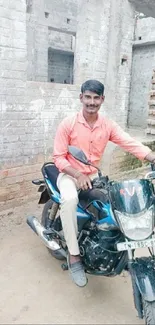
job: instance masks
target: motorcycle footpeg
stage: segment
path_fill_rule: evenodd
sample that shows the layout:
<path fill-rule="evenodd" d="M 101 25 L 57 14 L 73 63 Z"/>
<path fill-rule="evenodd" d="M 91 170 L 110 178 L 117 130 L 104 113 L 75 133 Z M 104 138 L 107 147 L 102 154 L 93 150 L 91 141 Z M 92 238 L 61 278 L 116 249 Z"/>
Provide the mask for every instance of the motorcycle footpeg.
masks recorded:
<path fill-rule="evenodd" d="M 50 235 L 54 233 L 53 229 L 48 229 L 44 231 L 43 234 L 46 235 Z"/>

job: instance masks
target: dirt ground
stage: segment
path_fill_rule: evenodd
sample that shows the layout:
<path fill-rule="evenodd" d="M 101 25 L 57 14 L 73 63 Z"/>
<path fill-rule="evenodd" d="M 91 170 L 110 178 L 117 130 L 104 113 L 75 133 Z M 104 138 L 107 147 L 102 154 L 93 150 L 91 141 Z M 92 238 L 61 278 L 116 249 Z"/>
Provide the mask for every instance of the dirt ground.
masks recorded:
<path fill-rule="evenodd" d="M 141 324 L 145 323 L 137 318 L 137 314 L 134 308 L 130 280 L 126 273 L 116 278 L 108 278 L 89 276 L 89 280 L 88 285 L 84 288 L 79 288 L 73 284 L 69 276 L 68 271 L 62 271 L 60 262 L 51 257 L 43 243 L 39 239 L 31 230 L 26 223 L 26 217 L 29 215 L 41 216 L 42 207 L 37 208 L 37 201 L 15 209 L 6 211 L 0 215 L 0 248 L 0 324 Z"/>

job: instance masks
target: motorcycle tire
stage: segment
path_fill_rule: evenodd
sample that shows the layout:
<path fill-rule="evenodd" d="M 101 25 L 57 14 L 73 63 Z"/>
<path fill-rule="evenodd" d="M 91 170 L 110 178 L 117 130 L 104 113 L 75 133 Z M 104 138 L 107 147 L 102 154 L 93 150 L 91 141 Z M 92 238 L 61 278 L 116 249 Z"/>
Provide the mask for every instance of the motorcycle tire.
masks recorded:
<path fill-rule="evenodd" d="M 49 211 L 51 208 L 53 204 L 53 202 L 51 199 L 47 201 L 44 206 L 41 219 L 41 223 L 47 230 L 47 226 L 49 219 Z M 47 248 L 50 254 L 54 257 L 59 260 L 65 260 L 65 257 L 63 256 L 58 252 L 53 251 L 48 248 Z"/>
<path fill-rule="evenodd" d="M 151 302 L 150 302 L 143 300 L 143 307 L 145 322 L 146 325 L 154 325 L 155 323 L 155 301 Z"/>

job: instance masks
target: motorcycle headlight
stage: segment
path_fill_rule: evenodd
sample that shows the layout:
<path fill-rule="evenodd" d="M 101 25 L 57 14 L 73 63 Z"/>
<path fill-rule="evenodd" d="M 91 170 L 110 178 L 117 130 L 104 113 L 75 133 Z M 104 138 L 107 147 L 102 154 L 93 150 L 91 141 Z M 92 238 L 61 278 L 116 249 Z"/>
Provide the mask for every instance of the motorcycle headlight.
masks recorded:
<path fill-rule="evenodd" d="M 151 206 L 148 210 L 142 213 L 137 214 L 133 215 L 126 214 L 120 213 L 121 212 L 115 210 L 115 214 L 119 223 L 120 226 L 123 232 L 126 236 L 127 237 L 132 240 L 143 240 L 147 238 L 152 234 L 154 226 L 154 206 Z"/>

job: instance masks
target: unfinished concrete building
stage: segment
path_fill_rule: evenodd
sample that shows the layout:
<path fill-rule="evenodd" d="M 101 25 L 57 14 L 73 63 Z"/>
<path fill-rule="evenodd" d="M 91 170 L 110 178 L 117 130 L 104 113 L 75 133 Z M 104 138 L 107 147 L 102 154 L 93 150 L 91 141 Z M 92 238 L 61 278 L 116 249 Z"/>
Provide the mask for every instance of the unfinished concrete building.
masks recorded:
<path fill-rule="evenodd" d="M 154 48 L 154 18 L 135 19 L 136 15 L 135 11 L 144 13 L 146 17 L 150 16 L 155 17 L 155 6 L 154 1 L 123 0 L 73 0 L 0 0 L 0 22 L 1 30 L 0 47 L 2 71 L 0 76 L 1 90 L 1 107 L 0 111 L 1 135 L 1 145 L 0 154 L 1 168 L 0 175 L 1 181 L 0 204 L 4 209 L 36 195 L 30 180 L 39 176 L 42 163 L 52 158 L 53 140 L 57 126 L 64 117 L 74 113 L 80 109 L 79 96 L 81 82 L 89 78 L 96 78 L 105 84 L 106 99 L 102 112 L 115 120 L 124 128 L 128 126 L 135 128 L 140 127 L 147 128 L 148 104 L 149 89 L 151 89 L 151 78 L 153 74 Z M 124 156 L 123 151 L 117 151 L 115 145 L 110 145 L 105 155 L 104 166 L 105 172 L 123 170 L 122 163 Z M 139 84 L 144 79 L 145 96 Z M 143 24 L 148 24 L 150 40 Z M 141 102 L 144 106 L 143 113 L 139 109 Z M 111 161 L 107 163 L 106 155 L 110 155 Z M 150 21 L 152 25 L 152 32 L 150 32 Z M 148 43 L 146 48 L 144 42 Z"/>

